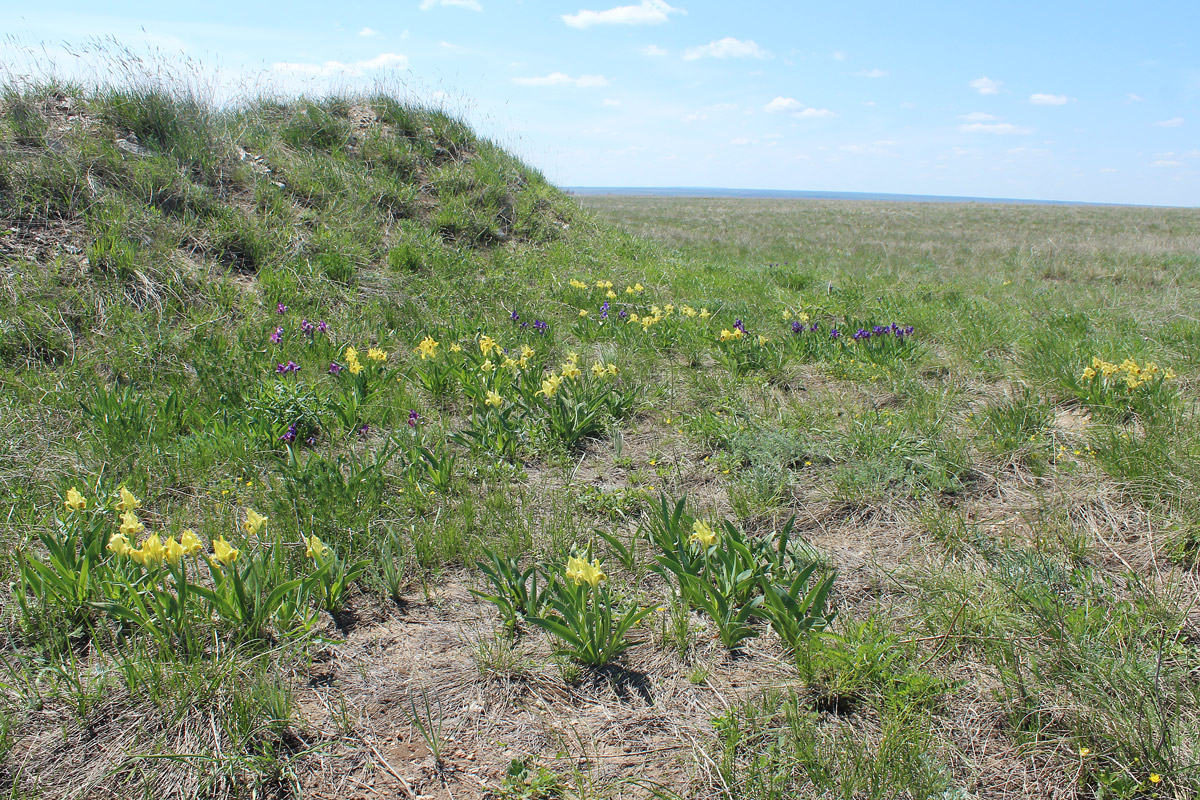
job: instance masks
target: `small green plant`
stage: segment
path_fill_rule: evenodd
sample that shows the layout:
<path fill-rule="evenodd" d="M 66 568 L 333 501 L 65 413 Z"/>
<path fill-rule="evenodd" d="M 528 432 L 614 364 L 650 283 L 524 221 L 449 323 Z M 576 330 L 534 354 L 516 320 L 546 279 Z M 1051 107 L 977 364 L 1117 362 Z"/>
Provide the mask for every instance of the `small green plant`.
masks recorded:
<path fill-rule="evenodd" d="M 332 614 L 338 614 L 344 609 L 350 584 L 359 578 L 367 569 L 369 562 L 365 560 L 350 562 L 340 557 L 336 551 L 321 541 L 314 533 L 305 540 L 306 556 L 313 559 L 317 568 L 312 575 L 320 580 L 322 607 Z"/>
<path fill-rule="evenodd" d="M 617 601 L 607 583 L 607 577 L 598 564 L 572 555 L 568 562 L 564 580 L 554 579 L 549 589 L 548 607 L 558 613 L 545 617 L 527 617 L 526 621 L 548 631 L 560 641 L 559 653 L 587 666 L 600 667 L 609 663 L 634 643 L 625 634 L 655 608 L 630 606 L 614 613 Z"/>
<path fill-rule="evenodd" d="M 401 602 L 404 590 L 408 584 L 407 559 L 400 535 L 398 530 L 393 529 L 385 536 L 380 555 L 380 568 L 385 587 L 390 598 L 397 603 Z"/>
<path fill-rule="evenodd" d="M 543 766 L 538 766 L 536 770 L 531 769 L 523 760 L 513 758 L 501 782 L 500 786 L 489 795 L 490 800 L 557 800 L 564 796 L 564 790 L 558 776 Z"/>
<path fill-rule="evenodd" d="M 816 579 L 809 585 L 818 565 L 814 563 L 800 570 L 791 581 L 781 584 L 764 580 L 762 584 L 765 600 L 756 612 L 767 620 L 799 662 L 804 658 L 809 637 L 824 630 L 834 618 L 833 614 L 825 612 L 825 606 L 837 574 L 832 572 L 822 578 Z"/>
<path fill-rule="evenodd" d="M 471 589 L 472 594 L 496 605 L 503 623 L 508 631 L 515 632 L 520 620 L 540 616 L 550 598 L 550 586 L 537 564 L 531 564 L 523 570 L 517 557 L 503 558 L 489 548 L 485 548 L 486 561 L 477 561 L 477 565 L 490 585 L 490 592 Z M 539 589 L 539 580 L 543 585 Z"/>

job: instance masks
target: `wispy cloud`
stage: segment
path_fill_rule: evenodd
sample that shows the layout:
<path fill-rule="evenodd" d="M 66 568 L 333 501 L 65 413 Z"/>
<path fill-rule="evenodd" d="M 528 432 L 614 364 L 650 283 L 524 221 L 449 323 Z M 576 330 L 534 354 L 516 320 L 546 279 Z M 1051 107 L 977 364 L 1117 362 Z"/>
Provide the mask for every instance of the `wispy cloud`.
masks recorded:
<path fill-rule="evenodd" d="M 838 115 L 829 109 L 819 109 L 806 106 L 794 98 L 780 96 L 775 98 L 764 106 L 763 110 L 769 113 L 775 113 L 786 112 L 798 118 L 806 119 L 832 118 Z"/>
<path fill-rule="evenodd" d="M 1144 98 L 1134 93 L 1127 93 L 1126 98 L 1127 102 L 1144 102 Z"/>
<path fill-rule="evenodd" d="M 1183 117 L 1175 117 L 1166 120 L 1155 122 L 1152 124 L 1158 127 L 1171 128 L 1181 127 L 1184 123 Z"/>
<path fill-rule="evenodd" d="M 664 56 L 668 55 L 668 51 L 665 49 L 652 44 L 641 48 L 640 52 L 644 55 L 655 57 Z"/>
<path fill-rule="evenodd" d="M 1179 167 L 1183 166 L 1183 162 L 1175 160 L 1155 160 L 1151 165 L 1155 167 Z"/>
<path fill-rule="evenodd" d="M 980 95 L 995 95 L 999 93 L 1002 82 L 991 79 L 985 76 L 970 81 L 969 86 L 977 91 Z"/>
<path fill-rule="evenodd" d="M 373 29 L 369 27 L 364 27 L 358 32 L 358 36 L 363 37 L 373 37 L 379 35 L 379 31 Z"/>
<path fill-rule="evenodd" d="M 999 120 L 1000 118 L 994 115 L 984 112 L 974 112 L 961 116 L 961 118 L 969 122 L 987 122 Z"/>
<path fill-rule="evenodd" d="M 483 10 L 478 0 L 422 0 L 419 10 L 426 11 L 436 6 L 449 6 L 460 7 L 479 12 Z"/>
<path fill-rule="evenodd" d="M 1064 95 L 1056 95 L 1044 93 L 1034 93 L 1029 98 L 1029 102 L 1034 105 L 1043 106 L 1054 106 L 1063 105 L 1068 102 L 1068 98 Z"/>
<path fill-rule="evenodd" d="M 384 53 L 370 59 L 346 63 L 335 61 L 328 61 L 318 64 L 312 63 L 278 62 L 272 64 L 271 71 L 309 77 L 323 77 L 335 75 L 359 76 L 369 72 L 387 69 L 406 69 L 409 61 L 405 55 L 392 53 Z"/>
<path fill-rule="evenodd" d="M 617 99 L 610 98 L 606 98 L 602 100 L 602 105 L 606 107 L 613 107 L 621 105 L 621 101 Z"/>
<path fill-rule="evenodd" d="M 990 123 L 977 122 L 963 124 L 958 127 L 960 132 L 969 133 L 981 133 L 999 135 L 1027 135 L 1033 133 L 1033 129 L 1016 125 L 1009 123 Z"/>
<path fill-rule="evenodd" d="M 685 51 L 684 60 L 696 60 L 702 58 L 750 58 L 763 59 L 768 58 L 772 55 L 752 40 L 739 40 L 729 36 L 705 45 L 690 48 Z"/>
<path fill-rule="evenodd" d="M 609 82 L 603 75 L 581 75 L 575 79 L 562 72 L 554 72 L 546 76 L 519 78 L 513 78 L 512 82 L 519 85 L 530 86 L 564 86 L 569 85 L 581 88 L 589 88 L 607 86 Z"/>
<path fill-rule="evenodd" d="M 638 25 L 659 24 L 667 22 L 669 14 L 686 14 L 685 10 L 671 6 L 663 0 L 642 0 L 641 4 L 614 7 L 603 11 L 581 10 L 573 14 L 567 14 L 560 16 L 568 26 L 580 29 L 584 29 L 593 25 Z"/>
<path fill-rule="evenodd" d="M 874 68 L 869 70 L 863 70 L 853 73 L 854 76 L 873 79 L 887 77 L 888 72 L 878 68 Z"/>

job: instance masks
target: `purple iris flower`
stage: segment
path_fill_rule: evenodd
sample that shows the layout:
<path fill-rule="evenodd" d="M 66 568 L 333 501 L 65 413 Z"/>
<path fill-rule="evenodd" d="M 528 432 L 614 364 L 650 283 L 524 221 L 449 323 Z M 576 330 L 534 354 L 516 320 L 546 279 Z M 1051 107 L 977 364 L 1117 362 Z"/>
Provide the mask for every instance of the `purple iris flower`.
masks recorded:
<path fill-rule="evenodd" d="M 533 324 L 535 331 L 540 334 L 545 334 L 548 330 L 548 324 L 540 319 L 536 319 Z"/>
<path fill-rule="evenodd" d="M 340 374 L 340 372 L 345 368 L 337 362 L 331 362 L 328 370 L 329 374 L 336 376 Z"/>
<path fill-rule="evenodd" d="M 274 331 L 269 338 L 271 342 L 276 344 L 280 343 L 283 335 L 283 327 L 276 327 Z"/>
<path fill-rule="evenodd" d="M 282 302 L 278 302 L 276 309 L 278 314 L 282 315 L 286 313 L 288 307 Z"/>
<path fill-rule="evenodd" d="M 802 332 L 804 328 L 801 322 L 797 321 L 793 321 L 791 324 L 792 331 L 794 334 L 798 334 Z"/>
<path fill-rule="evenodd" d="M 277 364 L 276 371 L 277 374 L 287 374 L 299 371 L 300 367 L 298 364 L 290 360 L 285 364 Z"/>
<path fill-rule="evenodd" d="M 830 332 L 831 339 L 838 339 L 841 335 L 840 331 L 834 327 Z"/>
<path fill-rule="evenodd" d="M 370 431 L 370 428 L 368 424 L 364 423 L 358 428 L 356 432 L 360 439 L 366 439 Z"/>
<path fill-rule="evenodd" d="M 417 427 L 422 416 L 415 410 L 410 410 L 408 417 L 408 425 L 413 428 Z"/>
<path fill-rule="evenodd" d="M 327 333 L 328 329 L 328 324 L 324 321 L 320 321 L 317 325 L 317 330 L 322 334 Z"/>
<path fill-rule="evenodd" d="M 510 314 L 510 319 L 514 322 L 518 322 L 520 318 L 518 311 L 514 309 Z"/>
<path fill-rule="evenodd" d="M 864 329 L 860 328 L 852 335 L 853 340 L 858 340 L 869 339 L 872 334 Z"/>
<path fill-rule="evenodd" d="M 889 332 L 889 327 L 876 325 L 877 326 L 873 326 L 872 331 L 873 335 L 878 336 L 885 334 Z"/>
<path fill-rule="evenodd" d="M 609 302 L 605 301 L 600 310 L 599 318 L 603 319 L 607 319 L 610 306 Z"/>
<path fill-rule="evenodd" d="M 813 322 L 810 328 L 811 333 L 812 332 L 816 332 L 818 329 L 818 324 L 817 322 Z"/>
<path fill-rule="evenodd" d="M 622 310 L 618 312 L 618 317 L 623 320 L 627 319 L 628 317 L 628 313 L 624 310 Z"/>
<path fill-rule="evenodd" d="M 281 438 L 286 443 L 291 443 L 295 441 L 297 434 L 297 432 L 294 424 L 292 424 Z"/>
<path fill-rule="evenodd" d="M 311 337 L 315 330 L 316 326 L 305 318 L 301 320 L 300 326 L 303 333 Z"/>
<path fill-rule="evenodd" d="M 306 439 L 305 442 L 309 447 L 315 446 L 316 442 L 316 435 L 314 434 Z"/>
<path fill-rule="evenodd" d="M 734 324 L 734 328 L 740 331 L 744 334 L 746 331 L 743 321 L 740 318 L 736 319 Z"/>

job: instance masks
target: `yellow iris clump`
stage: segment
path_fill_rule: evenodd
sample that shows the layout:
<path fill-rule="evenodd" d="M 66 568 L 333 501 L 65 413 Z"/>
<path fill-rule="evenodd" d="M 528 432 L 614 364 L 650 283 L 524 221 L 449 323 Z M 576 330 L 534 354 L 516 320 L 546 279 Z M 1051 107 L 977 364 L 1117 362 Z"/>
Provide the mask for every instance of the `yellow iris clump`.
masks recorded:
<path fill-rule="evenodd" d="M 689 538 L 690 542 L 696 543 L 706 548 L 711 546 L 717 542 L 717 534 L 708 524 L 700 520 L 696 520 L 693 525 L 693 531 Z"/>
<path fill-rule="evenodd" d="M 436 357 L 437 350 L 439 343 L 430 336 L 427 335 L 417 346 L 415 350 L 420 356 L 421 360 L 431 359 Z"/>
<path fill-rule="evenodd" d="M 87 500 L 74 486 L 68 490 L 64 501 L 64 505 L 68 510 L 81 511 L 86 509 L 87 504 Z"/>
<path fill-rule="evenodd" d="M 1173 380 L 1177 374 L 1169 368 L 1161 369 L 1154 361 L 1148 361 L 1143 365 L 1139 365 L 1135 360 L 1127 358 L 1117 365 L 1094 356 L 1091 365 L 1082 370 L 1081 379 L 1089 382 L 1100 376 L 1104 379 L 1114 378 L 1123 383 L 1130 390 L 1136 390 L 1146 383 L 1159 378 L 1163 380 Z"/>
<path fill-rule="evenodd" d="M 572 555 L 568 560 L 565 575 L 567 579 L 577 585 L 581 585 L 585 583 L 594 588 L 607 579 L 607 575 L 599 566 L 598 562 L 591 562 Z"/>

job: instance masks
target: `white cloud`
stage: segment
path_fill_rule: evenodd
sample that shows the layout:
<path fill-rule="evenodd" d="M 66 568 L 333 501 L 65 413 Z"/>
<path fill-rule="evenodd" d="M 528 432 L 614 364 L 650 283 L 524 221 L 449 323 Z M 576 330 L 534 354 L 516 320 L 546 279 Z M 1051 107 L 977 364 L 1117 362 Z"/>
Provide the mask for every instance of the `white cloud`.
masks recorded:
<path fill-rule="evenodd" d="M 887 76 L 889 72 L 878 68 L 867 70 L 862 70 L 854 73 L 855 76 L 859 77 L 876 79 L 874 78 L 882 78 Z"/>
<path fill-rule="evenodd" d="M 1068 102 L 1068 98 L 1064 95 L 1057 95 L 1042 93 L 1034 93 L 1029 98 L 1029 102 L 1034 105 L 1045 106 L 1052 106 L 1063 105 Z"/>
<path fill-rule="evenodd" d="M 1182 117 L 1175 117 L 1173 118 L 1153 123 L 1155 126 L 1167 128 L 1173 128 L 1180 127 L 1185 123 Z"/>
<path fill-rule="evenodd" d="M 961 124 L 958 131 L 966 133 L 983 133 L 1001 135 L 1025 135 L 1030 134 L 1034 131 L 1029 128 L 1014 125 L 1010 123 L 987 123 L 978 122 L 974 123 Z"/>
<path fill-rule="evenodd" d="M 581 88 L 599 87 L 608 85 L 608 81 L 603 75 L 581 75 L 577 78 L 573 78 L 563 72 L 554 72 L 546 76 L 522 78 L 513 78 L 512 82 L 519 85 L 530 86 L 554 86 L 571 85 Z"/>
<path fill-rule="evenodd" d="M 757 140 L 752 139 L 743 137 L 738 137 L 740 138 L 735 138 L 730 141 L 730 144 L 739 146 L 753 144 L 757 144 Z"/>
<path fill-rule="evenodd" d="M 842 62 L 846 61 L 846 53 L 843 51 L 834 51 L 832 54 L 832 58 L 837 61 Z"/>
<path fill-rule="evenodd" d="M 707 120 L 709 115 L 699 112 L 692 112 L 682 117 L 682 122 L 693 122 Z"/>
<path fill-rule="evenodd" d="M 644 47 L 640 51 L 643 55 L 656 57 L 660 56 L 664 56 L 668 54 L 667 50 L 652 44 Z"/>
<path fill-rule="evenodd" d="M 602 100 L 602 105 L 606 107 L 613 107 L 621 105 L 621 101 L 616 99 L 610 98 L 606 98 Z"/>
<path fill-rule="evenodd" d="M 1116 173 L 1119 171 L 1115 168 L 1107 167 L 1100 170 L 1101 174 Z"/>
<path fill-rule="evenodd" d="M 1152 166 L 1159 167 L 1182 167 L 1184 163 L 1176 160 L 1158 160 L 1153 162 L 1152 161 Z"/>
<path fill-rule="evenodd" d="M 478 0 L 422 0 L 419 10 L 426 11 L 436 6 L 453 6 L 460 7 L 479 12 L 483 10 Z"/>
<path fill-rule="evenodd" d="M 973 112 L 961 117 L 963 119 L 969 122 L 986 122 L 999 120 L 1001 118 L 985 112 Z"/>
<path fill-rule="evenodd" d="M 358 36 L 363 37 L 371 37 L 378 36 L 380 32 L 368 27 L 364 27 L 358 32 Z"/>
<path fill-rule="evenodd" d="M 644 0 L 638 5 L 621 6 L 601 11 L 581 10 L 574 14 L 566 14 L 561 17 L 568 26 L 580 29 L 584 29 L 593 25 L 635 25 L 660 24 L 668 21 L 668 15 L 673 13 L 686 14 L 685 10 L 672 7 L 662 0 Z"/>
<path fill-rule="evenodd" d="M 994 95 L 999 93 L 999 89 L 1002 84 L 1000 81 L 995 81 L 985 76 L 976 79 L 970 82 L 968 85 L 982 95 Z"/>
<path fill-rule="evenodd" d="M 705 45 L 689 48 L 684 55 L 684 60 L 695 60 L 706 57 L 717 58 L 739 58 L 750 57 L 760 59 L 769 58 L 771 54 L 757 45 L 753 40 L 739 40 L 729 36 Z"/>
<path fill-rule="evenodd" d="M 388 69 L 407 69 L 408 59 L 403 54 L 385 53 L 370 59 L 348 63 L 329 61 L 318 64 L 309 63 L 277 62 L 272 64 L 271 71 L 310 77 L 323 77 L 336 75 L 359 76 L 367 72 Z"/>
<path fill-rule="evenodd" d="M 1128 93 L 1126 96 L 1127 102 L 1144 102 L 1145 99 L 1134 93 Z"/>
<path fill-rule="evenodd" d="M 826 118 L 837 117 L 836 113 L 828 109 L 819 109 L 805 106 L 794 98 L 786 98 L 781 96 L 775 98 L 763 107 L 763 110 L 769 113 L 787 112 L 798 118 L 807 119 Z"/>

